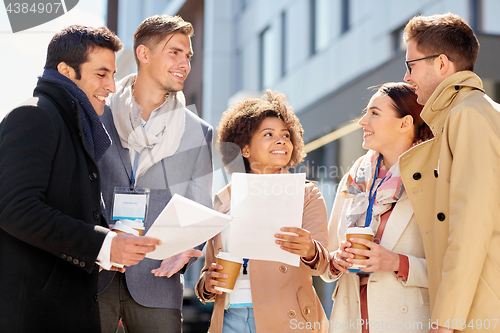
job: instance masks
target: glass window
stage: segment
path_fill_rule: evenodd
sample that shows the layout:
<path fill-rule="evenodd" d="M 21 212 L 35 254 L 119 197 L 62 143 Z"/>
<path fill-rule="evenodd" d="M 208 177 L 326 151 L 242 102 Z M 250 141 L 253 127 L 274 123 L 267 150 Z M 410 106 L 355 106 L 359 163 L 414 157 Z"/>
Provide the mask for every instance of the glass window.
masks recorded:
<path fill-rule="evenodd" d="M 329 42 L 331 28 L 330 27 L 330 8 L 331 0 L 310 0 L 310 55 L 313 55 L 327 47 Z"/>
<path fill-rule="evenodd" d="M 341 0 L 341 32 L 342 34 L 348 31 L 350 27 L 350 17 L 349 19 L 350 13 L 350 1 L 348 0 Z"/>
<path fill-rule="evenodd" d="M 286 11 L 283 11 L 281 15 L 281 73 L 280 73 L 282 78 L 286 75 L 287 59 L 287 55 L 286 51 L 287 47 L 287 18 Z"/>
<path fill-rule="evenodd" d="M 261 32 L 259 44 L 260 44 L 259 50 L 260 49 L 260 87 L 261 90 L 272 87 L 273 74 L 272 70 L 275 57 L 274 54 L 274 44 L 272 40 L 272 33 L 273 31 L 271 27 L 268 27 Z"/>

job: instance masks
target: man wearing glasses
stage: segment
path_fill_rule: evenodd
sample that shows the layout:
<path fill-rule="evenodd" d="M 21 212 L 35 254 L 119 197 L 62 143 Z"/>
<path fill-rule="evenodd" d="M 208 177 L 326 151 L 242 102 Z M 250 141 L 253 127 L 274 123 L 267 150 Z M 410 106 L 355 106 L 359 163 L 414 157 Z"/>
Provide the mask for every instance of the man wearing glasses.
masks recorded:
<path fill-rule="evenodd" d="M 492 101 L 484 92 L 480 78 L 472 72 L 479 50 L 479 44 L 472 30 L 463 19 L 456 15 L 448 14 L 425 17 L 416 15 L 405 27 L 404 37 L 407 44 L 405 80 L 416 88 L 417 101 L 424 106 L 421 116 L 434 132 L 434 138 L 415 147 L 400 157 L 401 175 L 421 229 L 426 253 L 430 295 L 431 323 L 430 332 L 451 332 L 455 330 L 474 332 L 485 330 L 496 331 L 500 329 L 500 217 L 500 105 Z"/>

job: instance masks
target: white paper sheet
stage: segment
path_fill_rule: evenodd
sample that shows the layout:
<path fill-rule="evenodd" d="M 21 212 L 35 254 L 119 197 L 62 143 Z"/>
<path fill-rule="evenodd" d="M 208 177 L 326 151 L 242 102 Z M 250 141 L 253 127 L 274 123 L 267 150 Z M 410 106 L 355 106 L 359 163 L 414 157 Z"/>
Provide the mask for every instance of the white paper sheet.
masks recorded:
<path fill-rule="evenodd" d="M 146 255 L 147 258 L 162 260 L 192 248 L 208 240 L 223 230 L 228 225 L 232 218 L 229 216 L 208 208 L 200 204 L 176 194 L 175 194 L 147 232 L 147 236 L 158 238 L 162 241 L 162 245 L 156 247 L 156 250 Z"/>
<path fill-rule="evenodd" d="M 305 174 L 286 174 L 258 175 L 242 173 L 233 173 L 231 189 L 231 214 L 233 218 L 230 233 L 230 255 L 234 257 L 263 260 L 277 261 L 299 267 L 300 261 L 300 256 L 283 250 L 275 242 L 274 233 L 281 233 L 280 227 L 301 227 L 303 210 L 305 185 Z"/>

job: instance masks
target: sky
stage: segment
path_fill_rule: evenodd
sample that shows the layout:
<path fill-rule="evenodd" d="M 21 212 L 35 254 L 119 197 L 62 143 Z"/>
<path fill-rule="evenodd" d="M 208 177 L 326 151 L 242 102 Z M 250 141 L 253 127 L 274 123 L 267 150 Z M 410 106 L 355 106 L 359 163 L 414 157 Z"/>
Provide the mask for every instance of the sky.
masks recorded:
<path fill-rule="evenodd" d="M 46 23 L 21 32 L 12 33 L 11 27 L 3 1 L 0 4 L 0 43 L 1 47 L 0 58 L 1 70 L 0 91 L 0 120 L 12 109 L 31 97 L 37 82 L 37 77 L 42 74 L 45 62 L 47 45 L 54 34 L 67 26 L 74 24 L 79 24 L 91 26 L 100 26 L 105 25 L 105 20 L 107 0 L 79 0 L 78 4 L 64 15 Z"/>

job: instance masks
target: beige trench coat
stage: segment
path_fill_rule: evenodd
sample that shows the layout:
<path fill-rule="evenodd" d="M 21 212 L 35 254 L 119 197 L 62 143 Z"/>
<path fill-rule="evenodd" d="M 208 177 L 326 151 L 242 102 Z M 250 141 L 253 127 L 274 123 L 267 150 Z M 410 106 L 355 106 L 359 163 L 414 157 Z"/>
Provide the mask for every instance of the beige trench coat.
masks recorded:
<path fill-rule="evenodd" d="M 329 263 L 327 232 L 327 214 L 324 200 L 320 192 L 313 183 L 307 182 L 306 187 L 304 201 L 303 222 L 302 227 L 310 232 L 316 244 L 318 256 L 317 264 L 312 268 L 301 262 L 299 267 L 290 266 L 278 262 L 255 260 L 250 260 L 249 265 L 254 316 L 257 333 L 298 332 L 327 332 L 321 328 L 328 320 L 312 284 L 311 275 L 320 275 L 325 271 Z M 225 292 L 221 295 L 208 295 L 204 293 L 205 273 L 211 264 L 216 261 L 215 256 L 222 250 L 222 243 L 220 233 L 207 242 L 206 249 L 205 265 L 195 289 L 197 296 L 203 303 L 215 301 L 209 332 L 216 333 L 222 332 L 225 298 Z M 230 208 L 230 196 L 226 186 L 214 199 L 214 209 L 226 213 Z M 316 325 L 316 329 L 310 330 L 299 328 Z"/>
<path fill-rule="evenodd" d="M 465 332 L 477 332 L 489 325 L 485 332 L 500 332 L 500 243 L 500 106 L 484 94 L 481 81 L 472 71 L 457 72 L 442 82 L 432 95 L 421 113 L 422 117 L 434 132 L 434 138 L 413 148 L 401 156 L 399 162 L 402 178 L 421 230 L 426 254 L 431 304 L 431 320 L 441 325 L 456 329 L 461 325 Z"/>

